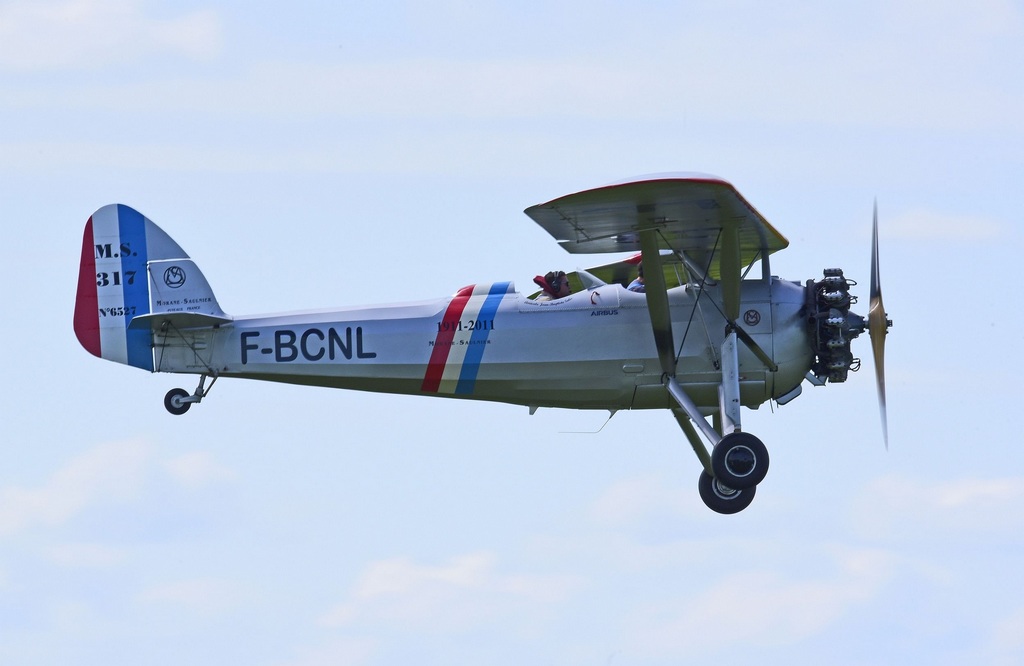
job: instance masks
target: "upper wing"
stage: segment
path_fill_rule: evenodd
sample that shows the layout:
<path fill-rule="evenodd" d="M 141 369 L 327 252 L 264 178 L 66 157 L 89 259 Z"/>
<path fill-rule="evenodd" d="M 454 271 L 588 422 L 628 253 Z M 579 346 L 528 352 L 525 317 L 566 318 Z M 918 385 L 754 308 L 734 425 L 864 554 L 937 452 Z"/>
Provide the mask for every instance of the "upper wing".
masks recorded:
<path fill-rule="evenodd" d="M 738 192 L 730 183 L 718 177 L 699 174 L 660 174 L 622 182 L 569 195 L 526 209 L 525 213 L 558 240 L 567 251 L 574 253 L 591 253 L 637 251 L 641 249 L 640 231 L 656 230 L 659 248 L 683 253 L 698 266 L 707 267 L 709 276 L 720 278 L 723 246 L 728 243 L 726 262 L 731 265 L 737 258 L 742 266 L 788 246 L 788 241 L 763 218 Z"/>

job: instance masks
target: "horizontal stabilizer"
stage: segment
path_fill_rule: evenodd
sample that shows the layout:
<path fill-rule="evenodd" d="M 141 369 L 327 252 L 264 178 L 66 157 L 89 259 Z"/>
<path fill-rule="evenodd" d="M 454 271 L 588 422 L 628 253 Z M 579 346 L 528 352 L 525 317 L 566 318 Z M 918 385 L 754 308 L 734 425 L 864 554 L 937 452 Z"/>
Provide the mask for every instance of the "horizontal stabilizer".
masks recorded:
<path fill-rule="evenodd" d="M 134 317 L 129 325 L 129 329 L 142 329 L 157 332 L 166 324 L 173 329 L 179 329 L 202 328 L 225 325 L 233 322 L 233 318 L 226 316 L 220 317 L 212 315 L 197 313 L 175 312 L 171 313 L 153 313 Z"/>

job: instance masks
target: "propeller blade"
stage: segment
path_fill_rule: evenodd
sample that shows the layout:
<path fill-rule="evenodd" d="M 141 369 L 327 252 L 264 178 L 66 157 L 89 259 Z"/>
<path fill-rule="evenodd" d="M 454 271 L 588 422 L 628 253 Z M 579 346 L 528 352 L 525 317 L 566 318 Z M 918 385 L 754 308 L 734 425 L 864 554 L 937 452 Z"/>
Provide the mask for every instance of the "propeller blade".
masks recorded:
<path fill-rule="evenodd" d="M 878 237 L 878 214 L 876 200 L 874 208 L 871 265 L 870 294 L 870 304 L 868 320 L 870 337 L 872 344 L 881 421 L 885 445 L 888 450 L 888 437 L 885 383 L 884 372 L 884 353 L 885 339 L 892 322 L 887 319 L 883 303 L 880 283 Z"/>

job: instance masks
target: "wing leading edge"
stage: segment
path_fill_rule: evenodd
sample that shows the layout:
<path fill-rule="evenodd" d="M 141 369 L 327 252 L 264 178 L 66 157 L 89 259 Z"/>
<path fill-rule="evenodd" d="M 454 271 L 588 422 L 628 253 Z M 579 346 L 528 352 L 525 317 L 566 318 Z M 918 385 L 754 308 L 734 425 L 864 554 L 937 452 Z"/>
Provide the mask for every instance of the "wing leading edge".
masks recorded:
<path fill-rule="evenodd" d="M 681 252 L 698 266 L 707 267 L 709 276 L 716 279 L 722 276 L 723 260 L 728 274 L 736 270 L 735 261 L 741 266 L 787 247 L 789 242 L 741 196 L 732 184 L 718 177 L 700 174 L 660 174 L 626 181 L 561 197 L 526 209 L 525 213 L 555 238 L 569 253 L 595 253 L 640 251 L 642 232 L 654 230 L 660 249 Z"/>

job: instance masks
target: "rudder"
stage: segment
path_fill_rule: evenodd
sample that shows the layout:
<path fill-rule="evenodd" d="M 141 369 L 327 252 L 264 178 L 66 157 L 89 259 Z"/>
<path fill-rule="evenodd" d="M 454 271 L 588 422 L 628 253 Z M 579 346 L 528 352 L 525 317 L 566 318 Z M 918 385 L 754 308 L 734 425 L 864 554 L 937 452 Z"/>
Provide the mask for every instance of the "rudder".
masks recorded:
<path fill-rule="evenodd" d="M 112 204 L 97 210 L 85 225 L 74 319 L 75 333 L 84 348 L 98 357 L 154 371 L 153 334 L 148 315 L 167 312 L 199 314 L 229 320 L 220 309 L 204 276 L 177 243 L 155 224 L 136 210 L 122 204 Z M 132 327 L 132 320 L 143 317 Z"/>

